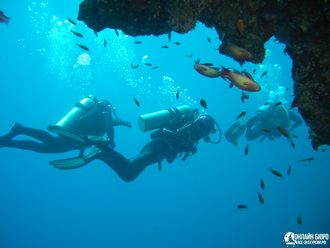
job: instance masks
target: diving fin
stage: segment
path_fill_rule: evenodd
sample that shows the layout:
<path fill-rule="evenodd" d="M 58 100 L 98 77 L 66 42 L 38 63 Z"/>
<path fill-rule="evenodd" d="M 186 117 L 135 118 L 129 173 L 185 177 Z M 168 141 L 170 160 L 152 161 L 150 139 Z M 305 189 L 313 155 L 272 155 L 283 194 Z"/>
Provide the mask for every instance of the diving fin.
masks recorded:
<path fill-rule="evenodd" d="M 74 157 L 74 158 L 58 160 L 51 161 L 48 163 L 56 168 L 65 170 L 70 169 L 74 169 L 79 168 L 87 164 L 96 158 L 94 158 L 94 157 L 102 152 L 100 149 L 96 148 L 94 149 L 82 156 Z"/>
<path fill-rule="evenodd" d="M 225 135 L 225 136 L 228 141 L 228 142 L 233 143 L 239 139 L 243 134 L 245 134 L 247 127 L 247 122 L 249 119 L 245 116 L 243 116 L 240 118 L 235 122 L 226 130 Z"/>
<path fill-rule="evenodd" d="M 47 128 L 47 130 L 55 133 L 64 138 L 71 140 L 71 141 L 83 144 L 101 144 L 108 145 L 110 141 L 109 139 L 105 137 L 88 135 L 87 136 L 83 136 L 67 130 L 57 125 L 49 125 Z"/>

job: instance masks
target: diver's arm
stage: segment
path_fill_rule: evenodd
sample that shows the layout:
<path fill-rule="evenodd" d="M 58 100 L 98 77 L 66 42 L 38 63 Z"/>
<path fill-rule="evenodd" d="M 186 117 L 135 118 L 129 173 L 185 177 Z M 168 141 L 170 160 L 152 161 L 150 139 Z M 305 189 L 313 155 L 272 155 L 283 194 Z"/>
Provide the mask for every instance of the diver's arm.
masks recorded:
<path fill-rule="evenodd" d="M 292 125 L 291 126 L 291 131 L 292 131 L 303 123 L 303 120 L 297 115 L 291 111 L 288 111 L 289 116 L 290 120 L 296 122 Z"/>
<path fill-rule="evenodd" d="M 118 122 L 117 120 L 114 120 L 113 124 L 114 128 L 116 126 L 125 126 L 129 128 L 132 128 L 132 126 L 130 122 L 121 120 L 119 118 Z"/>

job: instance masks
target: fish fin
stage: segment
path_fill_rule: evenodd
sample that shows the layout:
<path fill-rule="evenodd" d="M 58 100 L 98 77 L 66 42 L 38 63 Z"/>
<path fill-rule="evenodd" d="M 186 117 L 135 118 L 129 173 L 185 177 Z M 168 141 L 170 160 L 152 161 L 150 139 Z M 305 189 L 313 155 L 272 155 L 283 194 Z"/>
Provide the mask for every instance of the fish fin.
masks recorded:
<path fill-rule="evenodd" d="M 243 75 L 241 72 L 234 68 L 234 73 L 236 73 L 242 75 Z"/>
<path fill-rule="evenodd" d="M 209 66 L 213 66 L 213 64 L 211 63 L 204 63 L 203 65 Z"/>
<path fill-rule="evenodd" d="M 195 64 L 199 64 L 200 62 L 200 58 L 197 58 L 196 62 L 195 60 Z"/>

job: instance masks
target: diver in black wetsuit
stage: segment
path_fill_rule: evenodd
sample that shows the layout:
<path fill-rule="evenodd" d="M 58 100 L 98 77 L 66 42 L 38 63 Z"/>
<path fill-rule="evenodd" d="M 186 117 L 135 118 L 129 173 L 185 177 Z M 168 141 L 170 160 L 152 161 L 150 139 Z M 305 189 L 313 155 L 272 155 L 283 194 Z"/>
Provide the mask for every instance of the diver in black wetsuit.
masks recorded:
<path fill-rule="evenodd" d="M 87 135 L 102 136 L 107 132 L 108 139 L 108 143 L 113 150 L 115 148 L 114 137 L 114 127 L 119 125 L 131 128 L 131 124 L 129 122 L 118 119 L 115 113 L 114 109 L 108 101 L 98 101 L 96 97 L 88 97 L 75 104 L 75 108 L 66 115 L 57 125 L 65 130 L 82 135 Z M 21 124 L 15 123 L 8 132 L 0 137 L 0 147 L 9 147 L 34 151 L 40 153 L 60 153 L 78 149 L 81 155 L 85 148 L 93 146 L 87 142 L 77 143 L 67 138 L 69 137 L 54 136 L 43 130 L 35 129 L 22 126 Z M 40 141 L 38 142 L 31 140 L 11 140 L 18 135 L 24 135 L 29 136 Z M 115 121 L 112 117 L 112 113 L 116 117 Z"/>
<path fill-rule="evenodd" d="M 190 115 L 190 120 L 185 121 L 180 118 L 174 118 L 174 121 L 167 121 L 167 123 L 162 122 L 161 126 L 158 130 L 151 133 L 151 141 L 146 144 L 138 155 L 132 158 L 128 159 L 105 145 L 100 144 L 96 145 L 97 148 L 82 156 L 70 159 L 59 160 L 51 161 L 50 164 L 59 169 L 71 169 L 78 168 L 89 163 L 95 159 L 99 159 L 109 165 L 118 175 L 122 179 L 127 182 L 132 181 L 137 178 L 142 171 L 148 166 L 158 162 L 159 169 L 161 169 L 161 160 L 166 159 L 168 163 L 172 163 L 179 154 L 185 153 L 182 159 L 184 162 L 187 157 L 191 156 L 197 152 L 197 145 L 200 139 L 204 138 L 204 141 L 216 144 L 220 142 L 221 132 L 219 142 L 212 142 L 209 136 L 210 134 L 215 133 L 214 124 L 219 128 L 212 117 L 208 115 L 199 116 L 195 115 Z M 142 131 L 149 131 L 151 128 L 141 128 L 140 122 L 139 124 Z M 187 110 L 190 106 L 183 106 Z M 172 109 L 178 110 L 180 107 Z"/>
<path fill-rule="evenodd" d="M 225 134 L 227 140 L 232 143 L 236 141 L 241 135 L 245 134 L 248 141 L 254 140 L 262 136 L 260 143 L 267 137 L 272 141 L 276 138 L 278 138 L 282 136 L 277 127 L 280 126 L 284 128 L 289 134 L 294 131 L 294 129 L 301 125 L 303 122 L 301 118 L 297 115 L 291 111 L 287 111 L 285 107 L 281 104 L 277 106 L 274 101 L 270 100 L 262 106 L 257 110 L 255 115 L 250 118 L 244 116 L 239 119 L 233 124 L 229 127 Z M 291 126 L 291 121 L 295 122 Z"/>

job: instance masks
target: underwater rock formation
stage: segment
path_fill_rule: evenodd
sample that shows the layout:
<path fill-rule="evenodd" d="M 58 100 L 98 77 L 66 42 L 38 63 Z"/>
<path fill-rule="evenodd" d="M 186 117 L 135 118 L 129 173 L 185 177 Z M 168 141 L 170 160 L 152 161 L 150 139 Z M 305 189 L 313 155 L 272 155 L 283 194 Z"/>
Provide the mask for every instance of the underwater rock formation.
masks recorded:
<path fill-rule="evenodd" d="M 249 51 L 254 56 L 246 60 L 255 63 L 262 63 L 265 56 L 264 43 L 274 36 L 281 42 L 287 45 L 285 52 L 293 59 L 293 66 L 292 73 L 294 81 L 295 98 L 291 107 L 298 107 L 299 111 L 310 129 L 310 137 L 312 141 L 313 148 L 317 150 L 318 146 L 325 144 L 330 145 L 330 81 L 330 56 L 329 52 L 330 36 L 330 1 L 326 0 L 303 1 L 299 0 L 155 0 L 85 0 L 80 3 L 78 19 L 84 21 L 88 27 L 98 32 L 106 28 L 120 29 L 126 34 L 131 36 L 146 35 L 159 35 L 168 33 L 172 31 L 183 34 L 193 29 L 198 21 L 202 22 L 208 27 L 214 27 L 222 41 L 232 43 Z M 244 31 L 237 29 L 238 20 L 243 23 Z M 226 49 L 221 49 L 219 52 L 228 56 Z M 246 61 L 233 58 L 242 64 Z"/>

